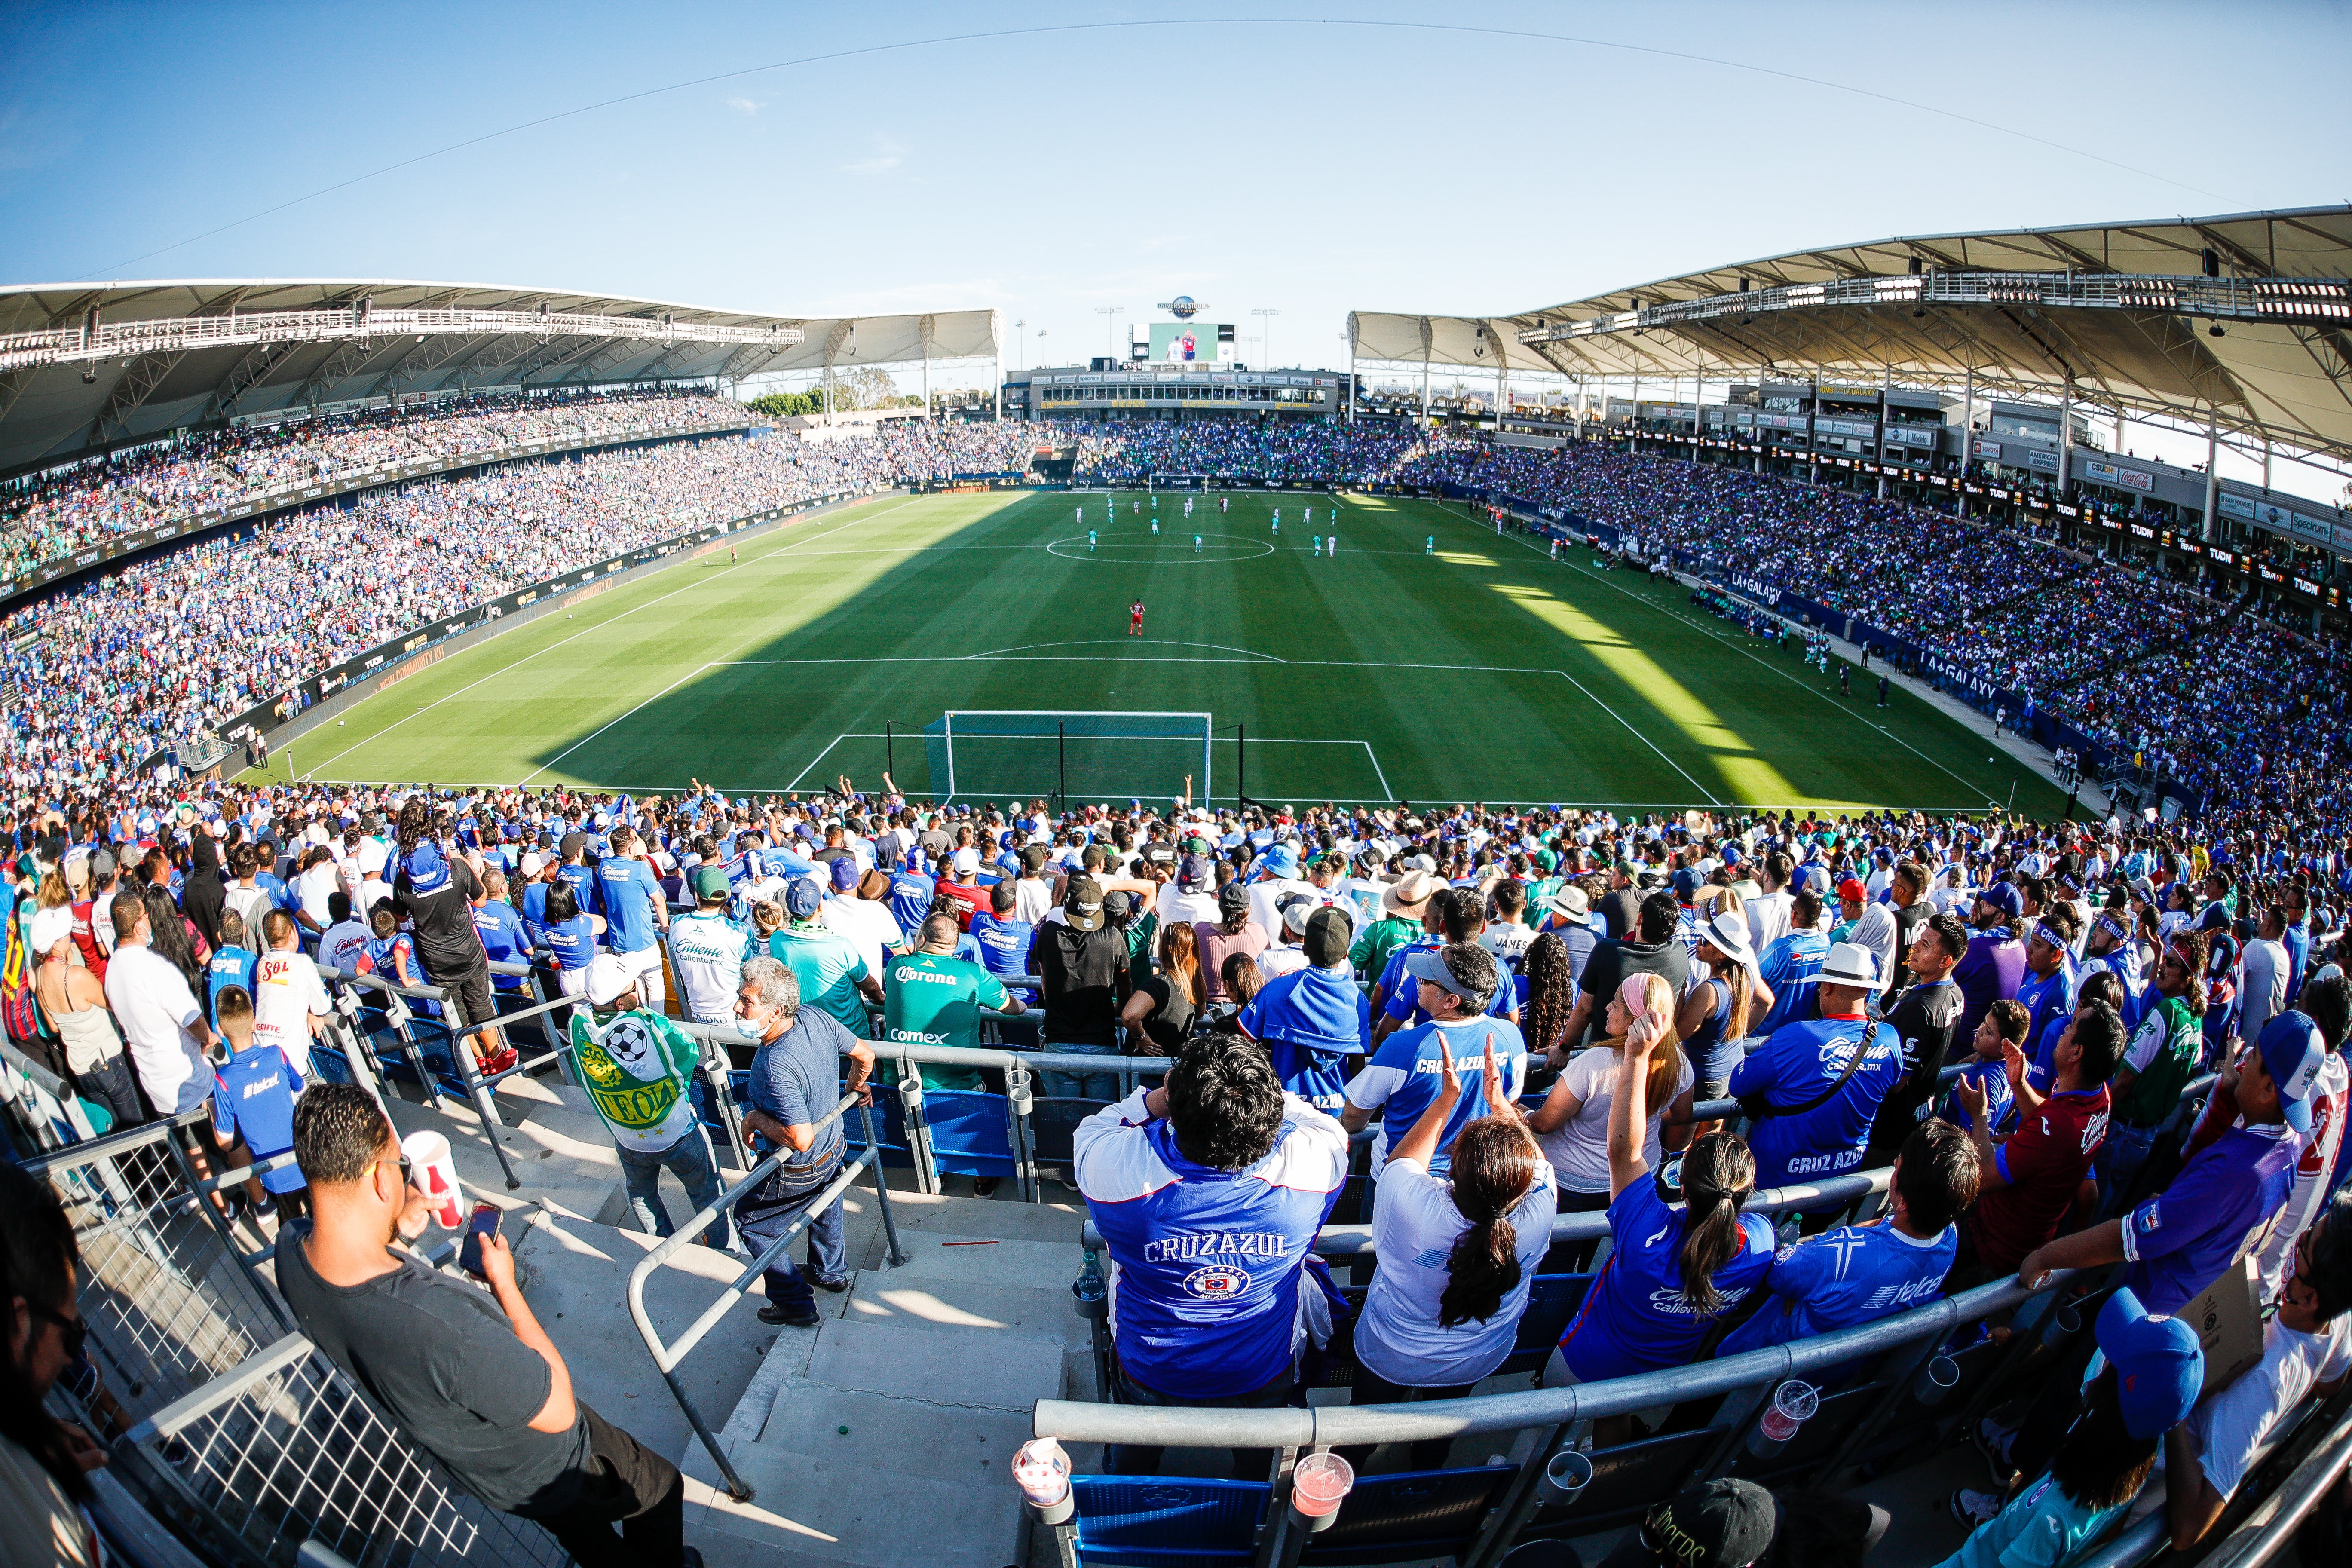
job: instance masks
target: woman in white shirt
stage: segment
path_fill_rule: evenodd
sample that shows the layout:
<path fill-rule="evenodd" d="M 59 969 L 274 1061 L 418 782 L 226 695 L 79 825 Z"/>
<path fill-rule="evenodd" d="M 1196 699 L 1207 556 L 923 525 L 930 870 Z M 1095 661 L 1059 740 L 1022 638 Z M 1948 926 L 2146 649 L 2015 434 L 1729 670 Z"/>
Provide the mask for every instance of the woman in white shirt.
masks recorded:
<path fill-rule="evenodd" d="M 1505 1091 L 1490 1039 L 1483 1064 L 1482 1090 L 1489 1113 L 1465 1125 L 1453 1144 L 1450 1180 L 1432 1176 L 1427 1164 L 1462 1093 L 1450 1050 L 1441 1042 L 1442 1082 L 1430 1106 L 1390 1154 L 1379 1180 L 1373 1224 L 1379 1264 L 1355 1331 L 1354 1346 L 1361 1369 L 1350 1398 L 1357 1405 L 1462 1397 L 1509 1357 L 1536 1272 L 1547 1249 L 1554 1205 L 1551 1171 Z M 1413 1443 L 1410 1467 L 1420 1471 L 1442 1468 L 1451 1442 L 1441 1438 Z M 1359 1468 L 1372 1450 L 1367 1446 L 1338 1450 Z"/>
<path fill-rule="evenodd" d="M 1672 986 L 1660 975 L 1645 973 L 1627 976 L 1610 1001 L 1605 1023 L 1608 1037 L 1570 1059 L 1551 1087 L 1545 1101 L 1527 1119 L 1558 1179 L 1560 1213 L 1606 1211 L 1612 1198 L 1607 1145 L 1609 1113 L 1619 1059 L 1628 1032 L 1638 1018 L 1655 1017 L 1673 1029 L 1676 1003 Z M 1665 1150 L 1679 1150 L 1688 1142 L 1692 1123 L 1696 1075 L 1687 1056 L 1678 1048 L 1652 1053 L 1645 1103 L 1654 1108 L 1646 1119 L 1644 1156 L 1653 1171 L 1660 1168 Z"/>

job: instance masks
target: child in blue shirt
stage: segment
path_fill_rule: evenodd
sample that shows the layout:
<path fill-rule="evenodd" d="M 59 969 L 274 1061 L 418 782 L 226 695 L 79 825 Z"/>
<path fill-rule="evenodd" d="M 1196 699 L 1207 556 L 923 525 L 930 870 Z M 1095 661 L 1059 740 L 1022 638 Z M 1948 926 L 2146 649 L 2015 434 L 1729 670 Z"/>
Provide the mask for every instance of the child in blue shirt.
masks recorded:
<path fill-rule="evenodd" d="M 224 911 L 219 925 L 221 942 L 207 965 L 207 1005 L 217 1021 L 219 998 L 226 988 L 238 986 L 250 997 L 258 954 L 249 947 L 242 916 L 235 910 Z"/>
<path fill-rule="evenodd" d="M 255 1015 L 250 991 L 241 985 L 227 985 L 215 994 L 215 1011 L 231 1055 L 216 1070 L 211 1113 L 214 1141 L 226 1152 L 243 1144 L 246 1158 L 257 1163 L 290 1151 L 293 1142 L 292 1125 L 295 1103 L 306 1082 L 294 1064 L 277 1045 L 256 1045 L 253 1039 Z M 289 1163 L 246 1183 L 246 1194 L 257 1211 L 265 1190 L 274 1198 L 280 1223 L 305 1213 L 308 1190 L 300 1170 Z"/>

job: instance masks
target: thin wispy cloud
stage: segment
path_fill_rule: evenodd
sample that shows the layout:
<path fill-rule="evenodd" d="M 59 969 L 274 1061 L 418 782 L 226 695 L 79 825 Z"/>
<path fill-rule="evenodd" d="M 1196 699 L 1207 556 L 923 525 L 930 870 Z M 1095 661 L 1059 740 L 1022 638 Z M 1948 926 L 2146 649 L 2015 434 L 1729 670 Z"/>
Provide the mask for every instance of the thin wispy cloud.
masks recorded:
<path fill-rule="evenodd" d="M 900 166 L 904 160 L 905 146 L 887 137 L 875 137 L 873 141 L 874 151 L 871 155 L 842 165 L 843 172 L 863 176 L 877 176 L 887 174 Z"/>
<path fill-rule="evenodd" d="M 748 116 L 756 115 L 764 105 L 763 101 L 743 97 L 730 97 L 724 100 L 727 106 Z"/>

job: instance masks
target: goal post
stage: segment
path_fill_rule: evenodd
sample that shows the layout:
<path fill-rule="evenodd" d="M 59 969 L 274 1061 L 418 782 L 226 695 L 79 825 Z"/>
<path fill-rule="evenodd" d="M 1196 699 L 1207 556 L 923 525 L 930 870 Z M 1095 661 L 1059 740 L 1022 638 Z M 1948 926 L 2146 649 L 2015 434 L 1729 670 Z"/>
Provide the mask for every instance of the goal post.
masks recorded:
<path fill-rule="evenodd" d="M 1189 777 L 1192 799 L 1204 801 L 1210 795 L 1212 714 L 1205 712 L 1097 710 L 948 710 L 925 728 L 932 791 L 941 802 L 1055 798 L 1065 802 L 1125 799 L 1176 800 L 1185 795 Z"/>

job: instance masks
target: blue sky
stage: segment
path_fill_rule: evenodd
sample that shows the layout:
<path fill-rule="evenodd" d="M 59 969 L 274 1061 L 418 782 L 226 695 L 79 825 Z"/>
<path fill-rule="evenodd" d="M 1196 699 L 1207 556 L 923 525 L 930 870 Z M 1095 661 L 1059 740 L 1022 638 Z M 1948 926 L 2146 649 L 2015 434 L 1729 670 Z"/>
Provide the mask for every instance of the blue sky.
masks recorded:
<path fill-rule="evenodd" d="M 993 306 L 1025 321 L 1028 363 L 1104 352 L 1107 305 L 1145 321 L 1179 291 L 1254 331 L 1251 308 L 1274 309 L 1272 358 L 1284 363 L 1340 364 L 1349 308 L 1501 313 L 1731 259 L 1890 234 L 2238 211 L 2352 199 L 2352 97 L 2341 89 L 2352 24 L 2344 5 L 1370 5 L 1321 14 L 1412 26 L 1331 26 L 1301 5 L 703 5 L 699 4 L 8 5 L 0 16 L 0 282 L 151 277 L 384 277 L 540 284 L 800 314 Z M 668 84 L 851 50 L 872 51 L 661 91 Z M 489 139 L 302 201 L 330 185 L 479 136 Z M 1432 24 L 1564 36 L 1561 40 L 1433 28 Z"/>

